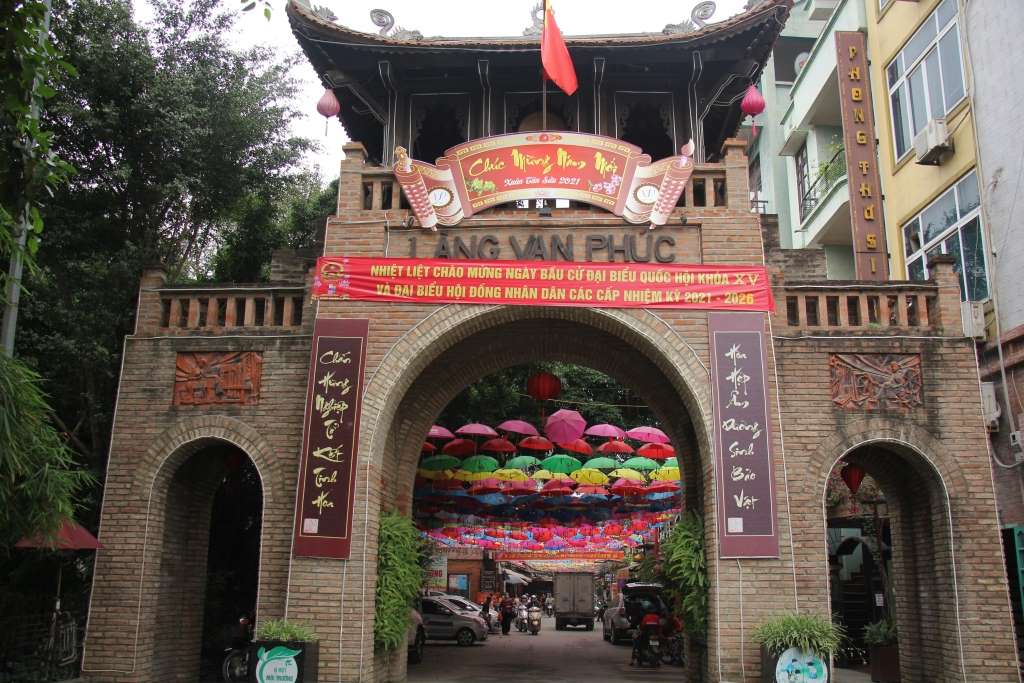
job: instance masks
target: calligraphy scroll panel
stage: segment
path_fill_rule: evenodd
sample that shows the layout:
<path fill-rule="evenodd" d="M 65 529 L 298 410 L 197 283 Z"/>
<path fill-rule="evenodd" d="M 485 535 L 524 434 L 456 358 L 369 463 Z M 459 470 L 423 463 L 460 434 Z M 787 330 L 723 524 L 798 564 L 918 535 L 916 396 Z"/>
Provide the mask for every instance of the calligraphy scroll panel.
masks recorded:
<path fill-rule="evenodd" d="M 192 352 L 178 353 L 176 357 L 175 378 L 172 403 L 177 406 L 186 405 L 253 405 L 259 402 L 262 365 L 262 353 L 248 351 L 244 352 Z"/>
<path fill-rule="evenodd" d="M 853 354 L 835 353 L 830 355 L 831 387 L 832 400 L 835 405 L 846 410 L 886 410 L 907 411 L 922 404 L 922 388 L 921 359 L 918 354 Z"/>
<path fill-rule="evenodd" d="M 294 555 L 346 559 L 350 551 L 356 463 L 363 376 L 369 321 L 365 319 L 317 319 L 315 323 L 308 383 L 296 512 Z"/>

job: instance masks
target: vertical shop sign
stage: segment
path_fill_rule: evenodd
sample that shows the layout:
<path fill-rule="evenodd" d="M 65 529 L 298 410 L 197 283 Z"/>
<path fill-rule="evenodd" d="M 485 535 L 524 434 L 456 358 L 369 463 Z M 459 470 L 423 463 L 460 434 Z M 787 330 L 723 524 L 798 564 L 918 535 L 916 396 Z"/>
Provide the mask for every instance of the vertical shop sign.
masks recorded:
<path fill-rule="evenodd" d="M 364 319 L 317 319 L 315 323 L 307 391 L 303 440 L 296 507 L 294 555 L 346 559 L 350 551 L 356 462 L 363 377 L 369 321 Z"/>
<path fill-rule="evenodd" d="M 888 261 L 877 156 L 876 134 L 866 52 L 866 40 L 863 32 L 835 32 L 841 113 L 855 259 L 855 271 L 857 279 L 883 281 L 888 280 Z"/>
<path fill-rule="evenodd" d="M 711 312 L 708 317 L 711 352 L 714 419 L 714 439 L 719 521 L 720 555 L 725 558 L 778 557 L 778 534 L 765 367 L 763 330 L 764 318 L 763 314 Z"/>

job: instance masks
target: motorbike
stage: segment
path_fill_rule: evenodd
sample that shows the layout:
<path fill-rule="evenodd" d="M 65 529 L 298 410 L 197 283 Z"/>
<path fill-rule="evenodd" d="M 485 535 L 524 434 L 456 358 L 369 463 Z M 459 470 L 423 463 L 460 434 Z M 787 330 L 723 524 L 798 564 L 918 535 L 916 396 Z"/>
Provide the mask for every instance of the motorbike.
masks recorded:
<path fill-rule="evenodd" d="M 549 601 L 545 603 L 545 612 L 548 617 L 552 617 L 554 614 L 554 605 L 553 601 Z"/>
<path fill-rule="evenodd" d="M 515 621 L 515 625 L 518 631 L 524 633 L 527 631 L 528 627 L 527 620 L 528 616 L 527 609 L 525 606 L 518 607 Z"/>
<path fill-rule="evenodd" d="M 684 642 L 683 637 L 683 626 L 681 621 L 676 617 L 666 620 L 661 636 L 660 645 L 661 662 L 665 664 L 680 666 L 685 666 Z"/>
<path fill-rule="evenodd" d="M 248 681 L 248 647 L 253 637 L 253 618 L 247 614 L 240 617 L 233 637 L 231 646 L 225 649 L 225 654 L 222 664 L 222 676 L 224 681 Z"/>
<path fill-rule="evenodd" d="M 533 606 L 528 609 L 528 627 L 531 634 L 536 636 L 539 632 L 541 627 L 541 608 L 538 606 Z"/>
<path fill-rule="evenodd" d="M 633 649 L 631 655 L 630 666 L 638 666 L 642 668 L 660 668 L 662 658 L 660 650 L 661 646 L 660 637 L 663 629 L 661 617 L 655 613 L 649 613 L 642 618 L 636 630 L 633 641 Z"/>

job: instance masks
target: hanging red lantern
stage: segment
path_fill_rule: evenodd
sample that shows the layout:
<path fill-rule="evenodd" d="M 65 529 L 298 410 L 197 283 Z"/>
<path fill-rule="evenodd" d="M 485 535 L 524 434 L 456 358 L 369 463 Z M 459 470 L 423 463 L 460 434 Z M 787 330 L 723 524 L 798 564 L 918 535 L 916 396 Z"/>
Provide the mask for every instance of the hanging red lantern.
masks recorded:
<path fill-rule="evenodd" d="M 753 123 L 753 117 L 755 117 L 764 111 L 766 105 L 765 100 L 755 85 L 751 84 L 748 88 L 741 102 L 741 110 L 744 116 L 752 116 L 752 131 L 753 137 L 757 137 L 757 131 L 756 124 Z"/>
<path fill-rule="evenodd" d="M 559 396 L 561 392 L 561 383 L 557 376 L 547 372 L 542 371 L 535 374 L 528 379 L 527 384 L 527 393 L 536 400 L 543 401 L 553 399 Z"/>
<path fill-rule="evenodd" d="M 860 466 L 847 463 L 841 472 L 841 476 L 852 494 L 856 494 L 866 473 Z"/>

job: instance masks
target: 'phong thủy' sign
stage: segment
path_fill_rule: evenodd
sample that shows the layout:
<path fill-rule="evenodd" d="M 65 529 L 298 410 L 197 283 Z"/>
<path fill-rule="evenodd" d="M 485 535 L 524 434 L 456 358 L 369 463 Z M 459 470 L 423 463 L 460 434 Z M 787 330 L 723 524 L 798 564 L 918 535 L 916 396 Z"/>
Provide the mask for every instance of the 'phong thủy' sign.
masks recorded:
<path fill-rule="evenodd" d="M 314 298 L 437 304 L 451 303 L 603 307 L 608 308 L 681 308 L 711 310 L 769 311 L 775 309 L 766 270 L 763 266 L 644 264 L 569 262 L 544 263 L 501 260 L 465 260 L 357 257 L 320 257 L 313 286 Z"/>
<path fill-rule="evenodd" d="M 415 215 L 423 227 L 451 226 L 491 206 L 517 200 L 560 198 L 573 200 L 601 207 L 633 223 L 666 224 L 694 169 L 692 140 L 682 148 L 681 154 L 654 162 L 636 146 L 611 137 L 563 131 L 548 131 L 502 135 L 473 140 L 452 147 L 434 164 L 411 159 L 404 148 L 396 148 L 395 175 Z"/>
<path fill-rule="evenodd" d="M 369 321 L 365 319 L 317 319 L 315 323 L 309 372 L 294 535 L 294 555 L 346 559 L 350 550 L 356 461 L 364 366 Z"/>
<path fill-rule="evenodd" d="M 708 316 L 710 341 L 714 420 L 714 438 L 720 547 L 721 558 L 778 557 L 778 535 L 764 356 L 763 315 L 757 314 L 712 312 Z"/>

